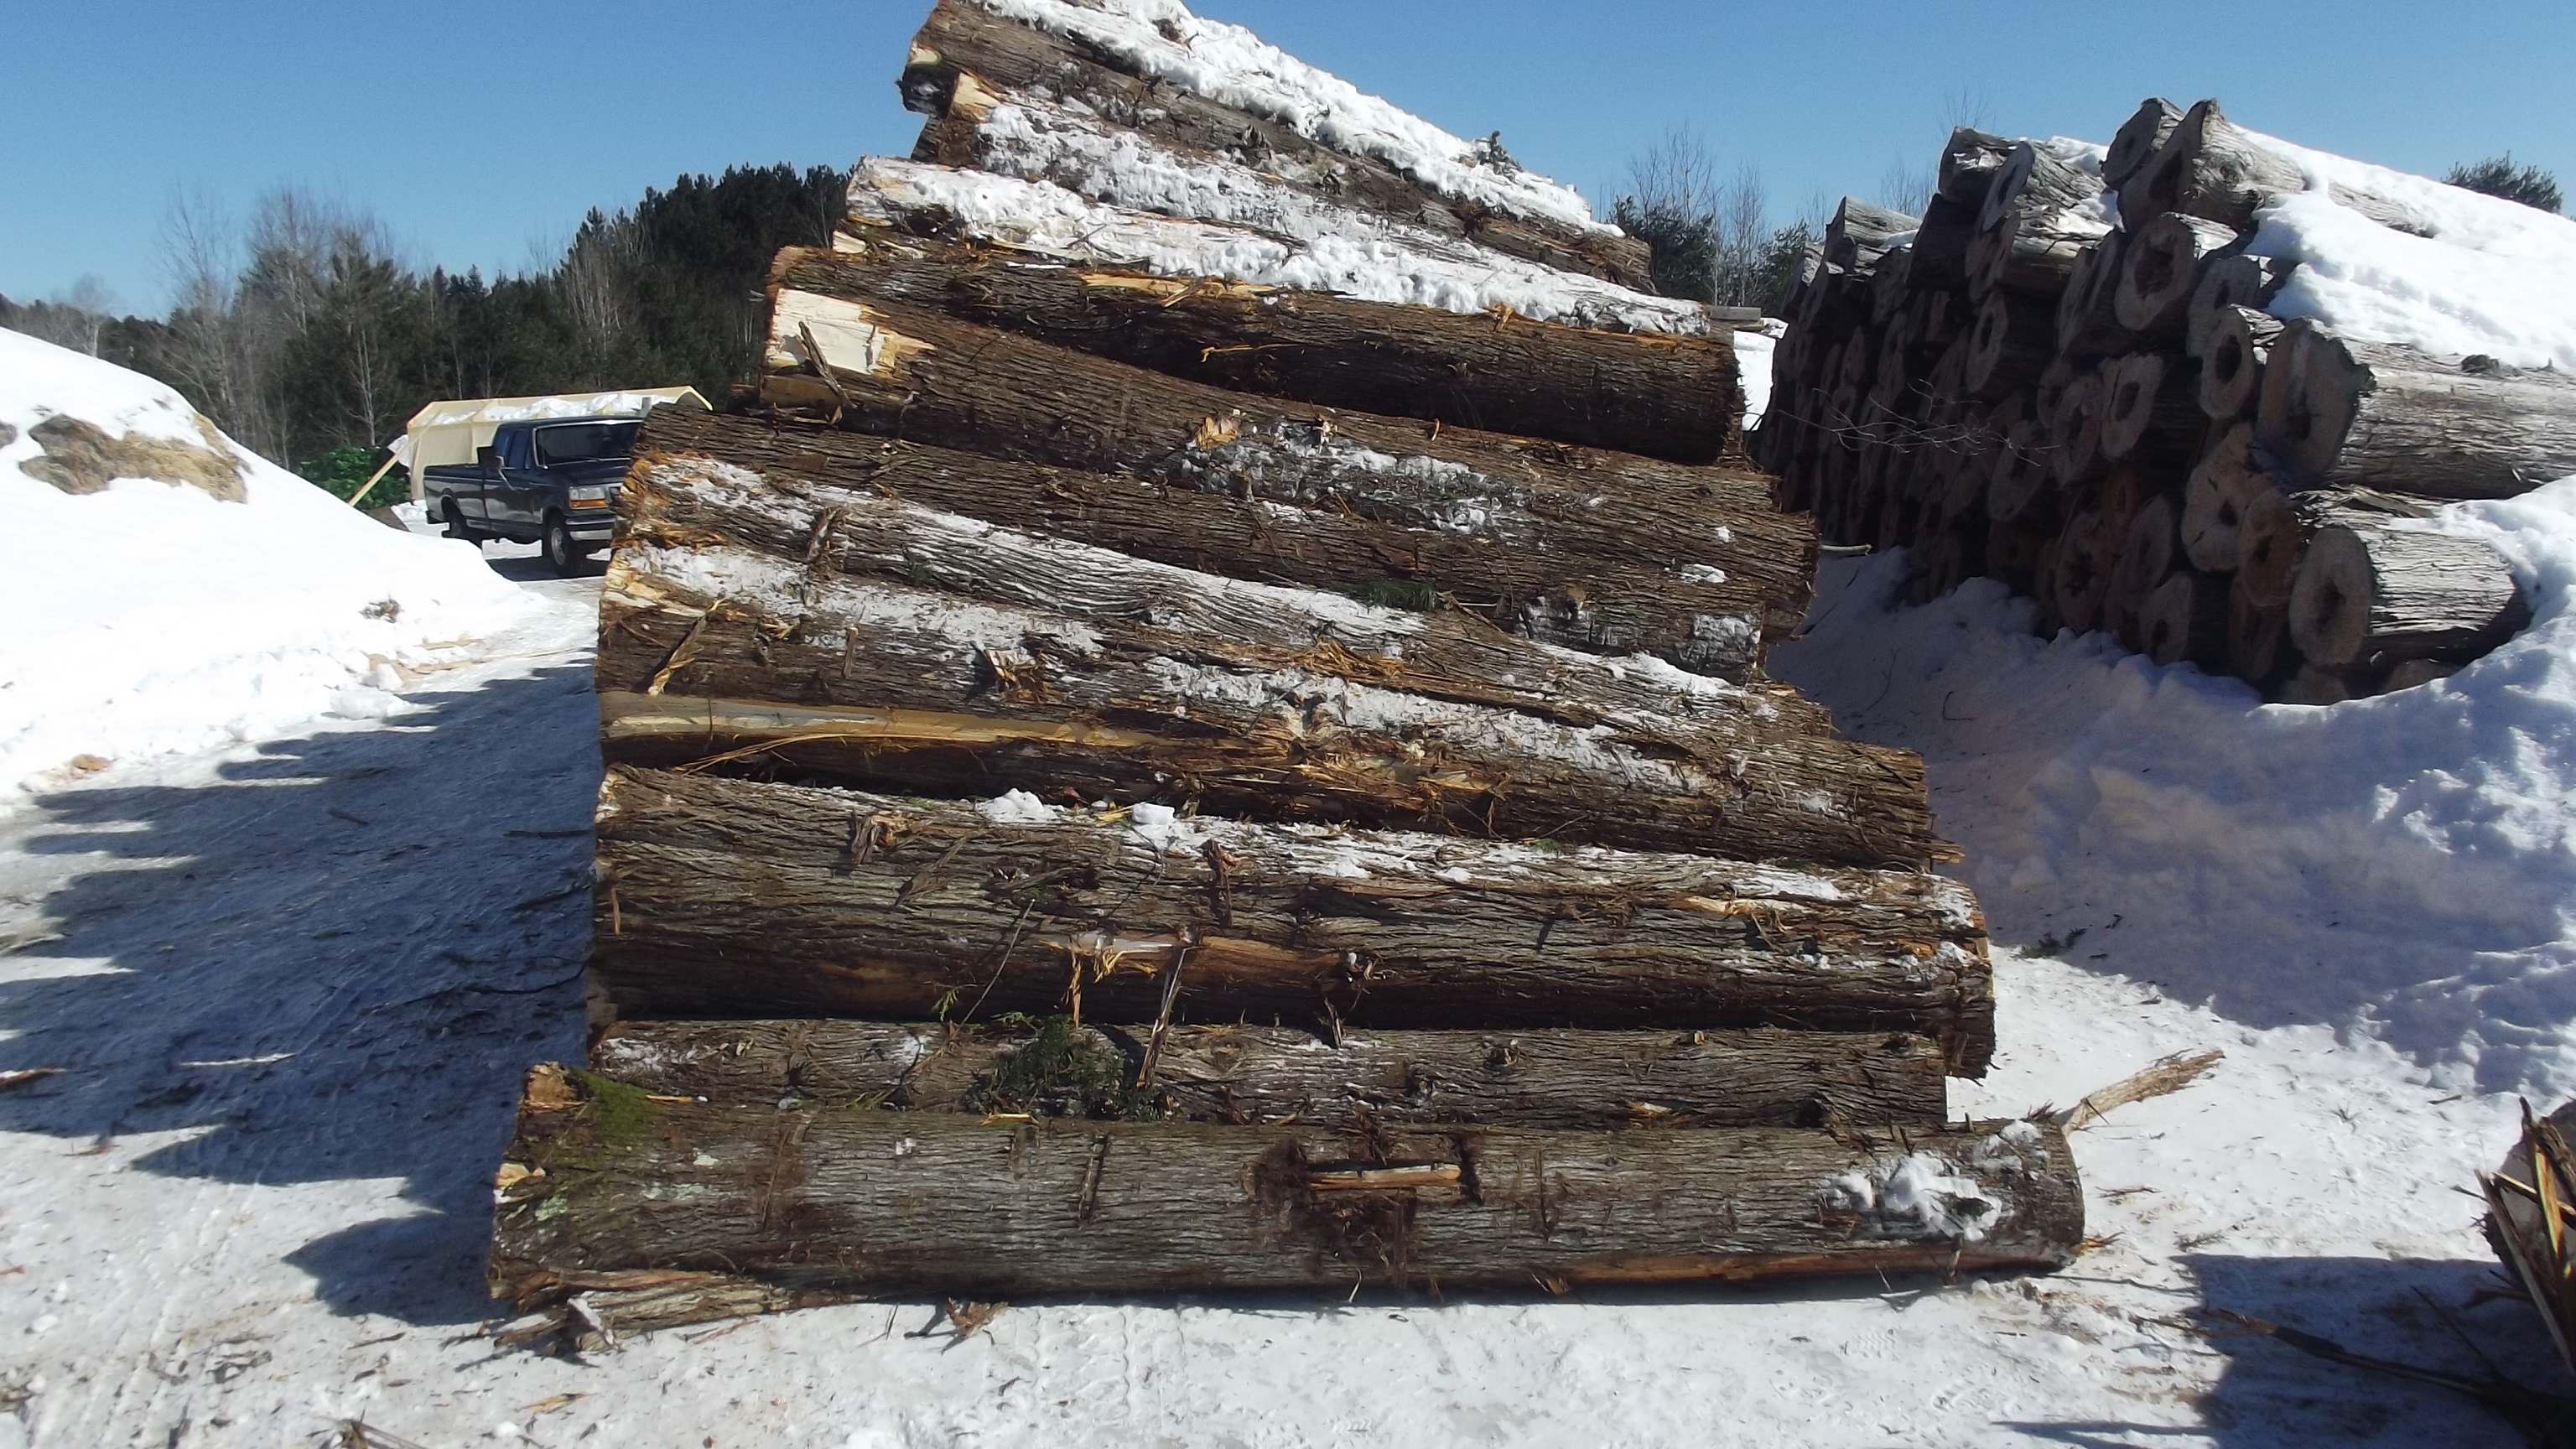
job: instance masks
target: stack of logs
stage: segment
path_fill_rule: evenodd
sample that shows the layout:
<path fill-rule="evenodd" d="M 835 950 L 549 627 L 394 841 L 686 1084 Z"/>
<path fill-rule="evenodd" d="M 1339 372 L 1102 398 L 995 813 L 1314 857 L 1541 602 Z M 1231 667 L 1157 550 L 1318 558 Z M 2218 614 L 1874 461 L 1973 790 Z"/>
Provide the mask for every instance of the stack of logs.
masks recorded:
<path fill-rule="evenodd" d="M 2482 543 L 2407 526 L 2449 500 L 2508 497 L 2576 469 L 2576 384 L 2561 375 L 2347 339 L 2308 319 L 2285 322 L 2262 310 L 2286 280 L 2286 268 L 2251 249 L 2257 208 L 2310 185 L 2308 172 L 2203 100 L 2187 110 L 2150 98 L 2103 151 L 2077 143 L 2013 141 L 1969 129 L 1955 130 L 1939 160 L 1937 186 L 1919 218 L 1845 199 L 1788 305 L 1772 406 L 1751 447 L 1830 543 L 1910 548 L 1918 599 L 1984 574 L 2036 600 L 2039 632 L 2105 630 L 2140 653 L 2237 675 L 2282 702 L 2325 703 L 2425 683 L 2490 649 L 2529 618 L 2504 560 Z M 2427 235 L 2430 226 L 2401 202 L 2335 184 L 2330 199 L 2390 228 Z"/>
<path fill-rule="evenodd" d="M 1015 246 L 955 207 L 893 212 L 862 180 L 833 248 L 783 253 L 773 279 L 769 374 L 732 413 L 654 413 L 624 489 L 597 659 L 603 724 L 590 1063 L 533 1072 L 501 1179 L 492 1285 L 527 1314 L 510 1335 L 611 1339 L 621 1330 L 863 1296 L 1425 1284 L 1562 1292 L 1579 1283 L 2058 1265 L 2081 1239 L 2081 1194 L 2056 1125 L 1948 1122 L 1944 1075 L 1981 1075 L 1994 1044 L 1983 921 L 1966 889 L 1942 877 L 1918 759 L 1836 738 L 1823 711 L 1760 675 L 1762 646 L 1801 617 L 1813 538 L 1742 458 L 1727 336 L 1614 331 L 1264 287 Z M 946 100 L 1098 68 L 1102 48 L 945 0 L 915 46 L 904 89 L 951 143 L 964 123 Z M 1625 239 L 1484 216 L 1438 245 L 1515 249 L 1617 291 Z M 1335 155 L 1338 182 L 1311 195 L 1356 237 L 1455 200 L 1358 155 Z M 1190 158 L 1200 128 L 1321 152 L 1286 125 L 1179 93 L 1135 139 Z"/>

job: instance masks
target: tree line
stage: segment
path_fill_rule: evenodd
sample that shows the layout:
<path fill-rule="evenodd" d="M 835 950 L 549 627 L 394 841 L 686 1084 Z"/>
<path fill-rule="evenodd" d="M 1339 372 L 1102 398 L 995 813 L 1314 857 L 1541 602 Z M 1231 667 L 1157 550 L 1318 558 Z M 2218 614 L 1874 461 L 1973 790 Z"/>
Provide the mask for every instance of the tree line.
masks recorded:
<path fill-rule="evenodd" d="M 0 324 L 87 352 L 170 384 L 233 438 L 345 496 L 383 459 L 382 448 L 431 400 L 690 384 L 715 401 L 754 373 L 762 338 L 761 284 L 780 246 L 826 244 L 845 203 L 846 174 L 831 167 L 733 166 L 718 177 L 686 175 L 614 214 L 592 209 L 555 263 L 520 275 L 413 269 L 400 261 L 380 222 L 291 188 L 264 195 L 239 229 L 184 206 L 174 214 L 165 241 L 178 283 L 172 308 L 162 317 L 115 316 L 92 286 L 52 302 L 0 303 Z"/>

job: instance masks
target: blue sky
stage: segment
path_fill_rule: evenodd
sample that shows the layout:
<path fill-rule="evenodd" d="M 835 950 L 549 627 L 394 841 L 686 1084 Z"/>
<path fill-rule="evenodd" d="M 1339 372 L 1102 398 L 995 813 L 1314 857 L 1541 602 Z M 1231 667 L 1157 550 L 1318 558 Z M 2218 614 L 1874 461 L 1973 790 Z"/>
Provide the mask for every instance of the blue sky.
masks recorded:
<path fill-rule="evenodd" d="M 27 0 L 1 28 L 13 57 L 0 97 L 0 295 L 41 298 L 94 273 L 128 309 L 157 310 L 166 298 L 159 235 L 175 201 L 193 195 L 243 213 L 262 190 L 291 183 L 378 215 L 414 264 L 517 269 L 554 252 L 589 206 L 616 207 L 680 173 L 741 161 L 846 164 L 859 153 L 906 151 L 918 123 L 899 109 L 891 82 L 928 0 L 787 1 L 760 7 L 562 0 L 436 5 Z M 2243 123 L 2327 150 L 2426 172 L 2507 149 L 2576 183 L 2576 110 L 2565 103 L 2568 64 L 2576 58 L 2576 3 L 2277 3 L 1744 5 L 1653 0 L 1201 0 L 1202 12 L 1247 24 L 1282 46 L 1465 135 L 1498 129 L 1523 163 L 1577 185 L 1605 208 L 1631 156 L 1672 125 L 1694 126 L 1727 162 L 1756 162 L 1784 212 L 1821 193 L 1875 192 L 1893 163 L 1927 164 L 1949 116 L 1968 109 L 1995 130 L 2105 138 L 2142 95 L 2218 96 Z"/>

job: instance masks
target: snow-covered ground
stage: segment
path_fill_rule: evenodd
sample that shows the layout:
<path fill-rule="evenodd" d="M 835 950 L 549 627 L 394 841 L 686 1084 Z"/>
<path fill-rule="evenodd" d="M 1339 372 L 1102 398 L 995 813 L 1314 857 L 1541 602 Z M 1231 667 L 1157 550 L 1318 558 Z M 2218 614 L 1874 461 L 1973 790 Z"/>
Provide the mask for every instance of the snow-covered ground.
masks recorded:
<path fill-rule="evenodd" d="M 2169 1052 L 2220 1047 L 2226 1062 L 2182 1094 L 2124 1108 L 2076 1136 L 2098 1248 L 2056 1277 L 1461 1300 L 1119 1299 L 1015 1305 L 970 1341 L 911 1336 L 935 1317 L 927 1302 L 842 1307 L 648 1337 L 582 1364 L 492 1349 L 479 1277 L 491 1172 L 525 1065 L 579 1053 L 589 811 L 598 768 L 586 660 L 595 582 L 537 582 L 533 618 L 407 696 L 409 714 L 321 723 L 298 737 L 107 769 L 49 791 L 0 829 L 2 1070 L 65 1069 L 0 1097 L 0 1446 L 323 1445 L 345 1417 L 385 1431 L 372 1442 L 698 1445 L 1217 1444 L 2466 1444 L 2496 1442 L 2496 1422 L 2435 1390 L 2352 1374 L 2259 1339 L 2205 1337 L 2190 1312 L 2203 1303 L 2299 1323 L 2362 1350 L 2476 1372 L 2443 1313 L 2515 1374 L 2558 1388 L 2536 1320 L 2518 1301 L 2467 1302 L 2495 1279 L 2465 1187 L 2512 1134 L 2510 1101 L 2446 1088 L 2389 1046 L 2309 1020 L 2253 1020 L 2083 959 L 2131 928 L 2096 929 L 2060 960 L 2006 950 L 1999 961 L 2003 1051 L 1985 1083 L 1955 1085 L 1958 1110 L 2001 1113 L 2070 1102 Z M 1890 734 L 1881 657 L 1849 646 L 1892 627 L 1858 592 L 1828 592 L 1801 676 L 1875 737 Z M 1935 753 L 1934 778 L 1949 829 L 1978 846 L 1958 764 Z"/>
<path fill-rule="evenodd" d="M 0 571 L 0 608 L 13 624 L 0 638 L 0 814 L 22 801 L 21 782 L 42 788 L 102 763 L 272 736 L 325 712 L 360 718 L 392 709 L 398 689 L 461 658 L 464 641 L 510 626 L 525 610 L 523 596 L 462 547 L 390 531 L 214 431 L 170 388 L 95 359 L 0 329 L 0 520 L 7 526 L 8 566 Z"/>

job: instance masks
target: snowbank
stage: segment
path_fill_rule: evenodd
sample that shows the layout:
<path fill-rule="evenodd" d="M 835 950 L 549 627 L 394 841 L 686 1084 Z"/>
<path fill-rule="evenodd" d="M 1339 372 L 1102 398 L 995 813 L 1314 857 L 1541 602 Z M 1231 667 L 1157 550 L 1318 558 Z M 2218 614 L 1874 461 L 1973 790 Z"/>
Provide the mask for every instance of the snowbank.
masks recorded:
<path fill-rule="evenodd" d="M 1110 57 L 1128 71 L 1282 125 L 1329 149 L 1380 160 L 1432 190 L 1511 214 L 1554 222 L 1578 230 L 1617 235 L 1617 229 L 1594 219 L 1588 204 L 1574 189 L 1509 164 L 1498 164 L 1481 148 L 1276 48 L 1241 26 L 1198 17 L 1174 0 L 977 0 L 981 8 L 1063 36 Z"/>
<path fill-rule="evenodd" d="M 215 433 L 173 390 L 127 370 L 0 329 L 0 519 L 11 557 L 0 577 L 0 603 L 13 625 L 0 642 L 0 811 L 11 807 L 17 785 L 40 785 L 79 756 L 110 761 L 272 735 L 326 713 L 375 718 L 395 712 L 409 671 L 454 656 L 445 646 L 514 622 L 529 606 L 518 587 L 494 575 L 471 547 L 393 531 Z M 92 441 L 86 473 L 62 462 L 81 437 Z"/>
<path fill-rule="evenodd" d="M 2250 250 L 2296 267 L 2268 310 L 2284 317 L 2313 317 L 2356 339 L 2407 344 L 2447 355 L 2485 353 L 2514 366 L 2576 368 L 2576 220 L 2420 177 L 2263 137 L 2263 142 L 2307 170 L 2311 189 L 2278 197 L 2259 211 Z M 2424 238 L 2384 226 L 2333 200 L 2327 188 L 2337 184 L 2403 203 L 2430 224 L 2432 235 Z"/>
<path fill-rule="evenodd" d="M 2576 616 L 2576 477 L 2513 500 L 2453 506 L 2432 526 L 2485 538 L 2512 560 L 2537 616 L 2523 633 L 2443 682 L 2325 708 L 2265 705 L 2247 685 L 2125 654 L 2107 635 L 2032 637 L 2032 605 L 1981 579 L 1932 604 L 1890 613 L 1902 555 L 1827 562 L 1807 635 L 1774 651 L 1773 669 L 1832 708 L 1848 733 L 1924 752 L 1941 829 L 1967 848 L 1966 874 L 1999 938 L 2147 980 L 2255 1025 L 2321 1023 L 2378 1033 L 2452 1082 L 2560 1099 L 2576 1090 Z"/>

